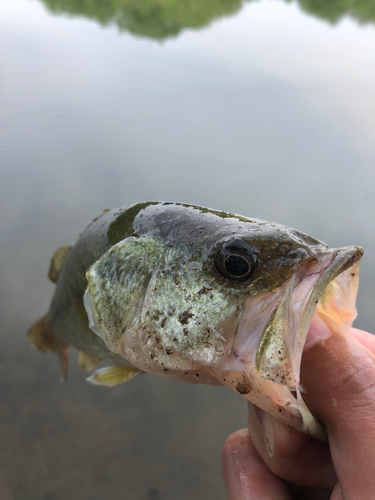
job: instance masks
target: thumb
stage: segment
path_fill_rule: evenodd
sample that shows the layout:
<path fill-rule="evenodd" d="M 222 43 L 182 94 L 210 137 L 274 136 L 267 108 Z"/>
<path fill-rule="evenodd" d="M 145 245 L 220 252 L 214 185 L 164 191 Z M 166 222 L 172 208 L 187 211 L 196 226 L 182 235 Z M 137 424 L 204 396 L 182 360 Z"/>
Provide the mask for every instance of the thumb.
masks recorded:
<path fill-rule="evenodd" d="M 363 499 L 371 498 L 374 492 L 375 482 L 375 356 L 350 333 L 344 335 L 331 329 L 323 339 L 321 328 L 317 339 L 311 331 L 309 334 L 309 339 L 304 351 L 301 372 L 301 380 L 307 392 L 305 400 L 313 414 L 323 421 L 327 429 L 332 459 L 342 490 L 345 494 L 344 498 Z"/>

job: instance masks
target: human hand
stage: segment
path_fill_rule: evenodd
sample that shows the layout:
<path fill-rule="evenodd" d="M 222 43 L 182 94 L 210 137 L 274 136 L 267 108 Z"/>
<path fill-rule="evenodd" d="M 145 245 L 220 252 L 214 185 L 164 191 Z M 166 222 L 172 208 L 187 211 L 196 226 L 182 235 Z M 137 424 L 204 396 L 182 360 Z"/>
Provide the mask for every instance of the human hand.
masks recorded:
<path fill-rule="evenodd" d="M 249 428 L 240 430 L 229 436 L 224 445 L 222 455 L 222 466 L 228 500 L 289 500 L 293 499 L 314 500 L 366 500 L 375 499 L 375 336 L 353 328 L 347 335 L 333 334 L 321 339 L 310 336 L 304 351 L 301 372 L 301 382 L 308 392 L 303 396 L 312 413 L 326 425 L 329 444 L 310 438 L 287 426 L 249 403 Z"/>

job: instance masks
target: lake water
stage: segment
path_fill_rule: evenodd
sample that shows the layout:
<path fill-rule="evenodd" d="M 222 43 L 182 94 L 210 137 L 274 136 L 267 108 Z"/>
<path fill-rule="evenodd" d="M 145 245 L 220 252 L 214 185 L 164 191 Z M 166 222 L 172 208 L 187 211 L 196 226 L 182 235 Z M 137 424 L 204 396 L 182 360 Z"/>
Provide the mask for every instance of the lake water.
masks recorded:
<path fill-rule="evenodd" d="M 76 366 L 77 354 L 71 354 L 69 383 L 61 384 L 58 363 L 53 355 L 37 353 L 26 341 L 25 330 L 46 311 L 55 286 L 46 279 L 50 257 L 57 247 L 70 243 L 102 209 L 147 200 L 184 201 L 270 220 L 295 227 L 335 246 L 358 244 L 365 248 L 356 325 L 374 332 L 375 270 L 375 0 L 338 2 L 311 0 L 290 1 L 190 0 L 0 0 L 0 312 L 1 316 L 0 357 L 0 499 L 5 500 L 225 500 L 220 464 L 220 450 L 227 434 L 246 425 L 246 403 L 224 388 L 182 385 L 147 375 L 112 389 L 90 386 Z"/>

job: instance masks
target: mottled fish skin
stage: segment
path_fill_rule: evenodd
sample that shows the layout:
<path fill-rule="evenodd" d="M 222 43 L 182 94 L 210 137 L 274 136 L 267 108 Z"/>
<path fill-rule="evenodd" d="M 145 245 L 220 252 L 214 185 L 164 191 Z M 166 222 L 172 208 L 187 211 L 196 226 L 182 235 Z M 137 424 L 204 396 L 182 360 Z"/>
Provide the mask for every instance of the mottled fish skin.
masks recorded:
<path fill-rule="evenodd" d="M 307 328 L 323 290 L 335 275 L 360 260 L 362 250 L 356 247 L 329 250 L 326 244 L 296 230 L 275 223 L 180 203 L 145 202 L 118 209 L 107 210 L 89 225 L 69 252 L 60 270 L 49 316 L 54 336 L 59 345 L 70 345 L 114 364 L 135 367 L 132 373 L 140 370 L 188 383 L 222 384 L 227 386 L 299 430 L 324 439 L 324 431 L 304 405 L 298 390 L 300 359 Z M 220 259 L 226 259 L 233 242 L 240 253 L 247 252 L 251 266 L 244 279 L 231 278 L 221 269 Z M 357 281 L 352 287 L 350 321 L 353 316 Z M 298 330 L 299 320 L 306 325 L 301 339 Z M 298 395 L 298 402 L 291 393 L 295 384 Z M 302 317 L 303 308 L 309 309 L 309 314 Z M 293 330 L 287 340 L 288 328 Z M 291 301 L 294 309 L 289 311 Z"/>
<path fill-rule="evenodd" d="M 280 225 L 258 220 L 251 221 L 233 214 L 188 205 L 171 203 L 147 202 L 107 211 L 95 219 L 83 232 L 69 253 L 62 267 L 51 306 L 50 313 L 55 335 L 61 340 L 82 350 L 87 350 L 101 357 L 113 359 L 122 364 L 123 358 L 112 353 L 105 345 L 101 339 L 90 330 L 86 313 L 83 303 L 83 296 L 87 286 L 86 271 L 115 244 L 133 235 L 138 236 L 156 237 L 167 246 L 182 243 L 198 246 L 204 245 L 206 256 L 228 236 L 258 235 L 264 249 L 272 257 L 272 252 L 277 253 L 273 266 L 265 269 L 269 275 L 260 278 L 253 287 L 255 294 L 258 290 L 276 287 L 275 278 L 272 273 L 276 272 L 279 280 L 292 271 L 294 265 L 301 260 L 300 247 L 302 252 L 302 257 L 311 255 L 310 245 L 325 249 L 327 245 L 297 231 L 291 230 Z M 271 236 L 276 239 L 270 245 L 266 238 Z M 226 285 L 228 280 L 218 276 L 222 284 Z M 274 250 L 284 246 L 279 253 Z M 291 244 L 288 252 L 285 248 Z M 235 285 L 240 289 L 242 285 Z M 202 297 L 207 296 L 201 292 Z"/>
<path fill-rule="evenodd" d="M 106 342 L 115 351 L 124 330 L 129 328 L 132 321 L 141 321 L 145 332 L 153 332 L 153 343 L 162 345 L 164 349 L 154 348 L 153 364 L 157 358 L 160 364 L 160 371 L 173 370 L 175 366 L 174 359 L 168 352 L 179 353 L 178 371 L 184 365 L 182 359 L 194 357 L 207 361 L 222 351 L 219 331 L 215 333 L 212 328 L 219 318 L 226 319 L 232 315 L 235 323 L 242 309 L 241 300 L 245 296 L 252 296 L 275 289 L 287 280 L 300 262 L 313 257 L 313 251 L 326 249 L 327 245 L 301 233 L 274 223 L 258 220 L 251 220 L 231 214 L 186 205 L 159 203 L 146 206 L 142 205 L 116 211 L 106 237 L 114 244 L 119 243 L 102 262 L 97 263 L 96 270 L 111 288 L 111 293 L 101 297 L 102 322 L 115 321 Z M 257 270 L 250 283 L 239 283 L 223 277 L 215 267 L 212 257 L 220 244 L 232 238 L 248 241 L 262 257 L 258 261 Z M 140 365 L 140 359 L 144 356 L 139 351 L 140 346 L 135 345 L 121 353 L 141 369 L 149 370 L 148 363 Z M 124 288 L 132 286 L 131 303 L 127 297 L 117 314 L 113 314 L 111 305 L 117 296 L 120 302 L 124 294 Z M 150 297 L 144 301 L 153 303 L 141 312 L 133 301 L 135 295 L 144 300 L 147 290 Z M 141 265 L 131 277 L 138 259 Z M 186 369 L 192 369 L 190 361 L 185 364 Z M 127 284 L 123 282 L 124 277 L 128 278 Z M 94 293 L 94 284 L 89 290 Z M 124 241 L 131 234 L 131 239 Z"/>

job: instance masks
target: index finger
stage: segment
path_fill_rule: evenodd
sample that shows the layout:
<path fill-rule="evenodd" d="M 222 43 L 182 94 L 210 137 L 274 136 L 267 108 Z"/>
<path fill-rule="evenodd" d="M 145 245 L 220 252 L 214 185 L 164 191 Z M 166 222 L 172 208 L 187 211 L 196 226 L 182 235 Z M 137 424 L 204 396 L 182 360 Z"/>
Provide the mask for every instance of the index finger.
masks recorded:
<path fill-rule="evenodd" d="M 222 454 L 222 467 L 227 496 L 227 500 L 291 500 L 291 496 L 285 483 L 271 472 L 259 456 L 249 436 L 247 429 L 242 429 L 230 435 L 227 439 L 223 447 Z"/>

